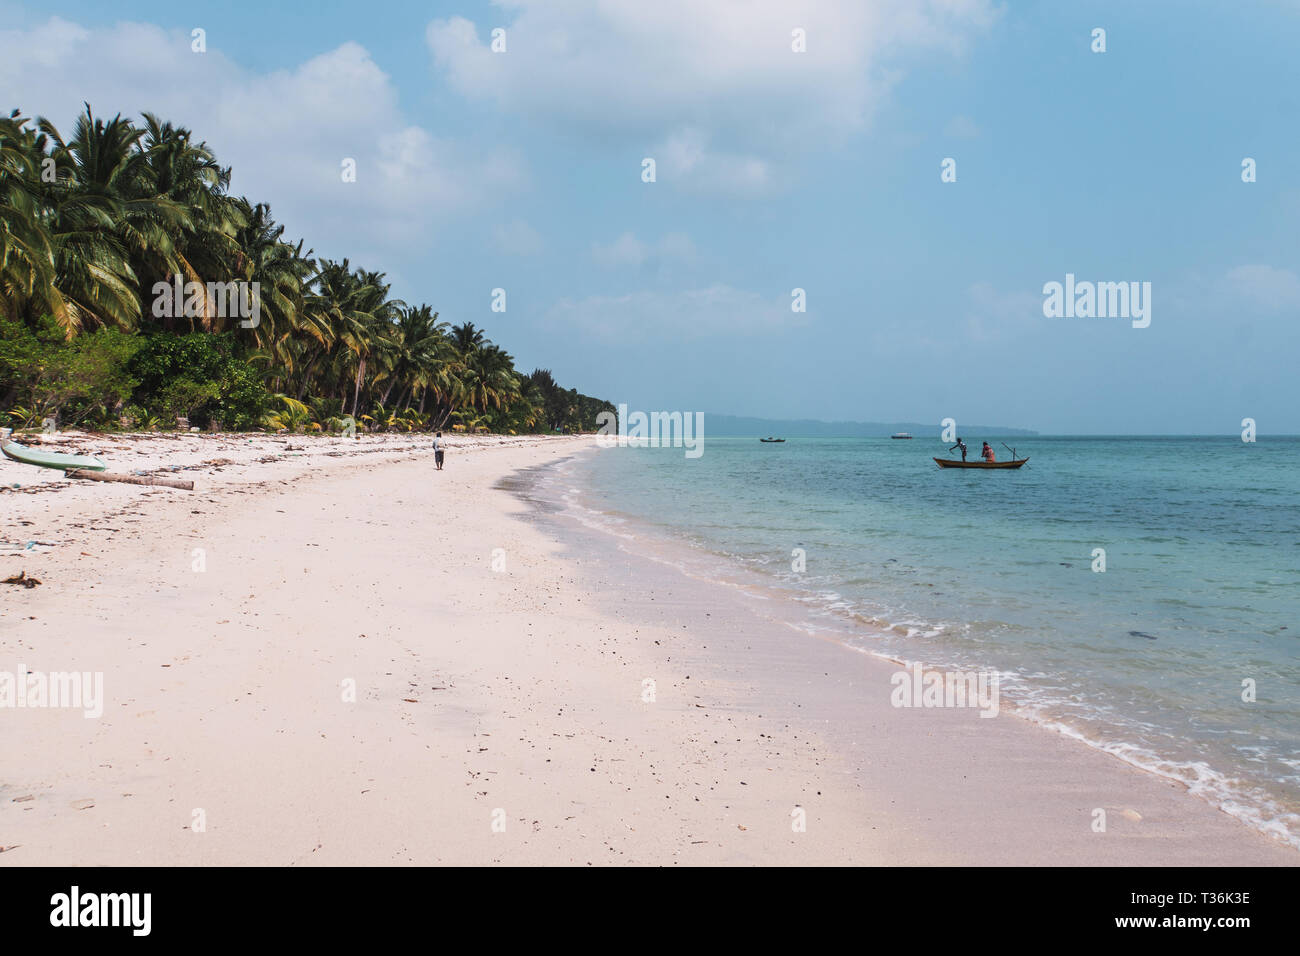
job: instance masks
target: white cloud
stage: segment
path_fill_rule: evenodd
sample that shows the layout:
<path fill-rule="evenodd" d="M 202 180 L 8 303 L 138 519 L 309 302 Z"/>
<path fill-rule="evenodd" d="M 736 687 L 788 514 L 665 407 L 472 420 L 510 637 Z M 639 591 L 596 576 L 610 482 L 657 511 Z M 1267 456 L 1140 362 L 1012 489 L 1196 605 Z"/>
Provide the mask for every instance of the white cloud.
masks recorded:
<path fill-rule="evenodd" d="M 604 245 L 593 243 L 592 255 L 596 262 L 607 267 L 613 267 L 626 265 L 639 266 L 644 263 L 649 253 L 648 246 L 629 232 L 623 234 L 611 243 Z"/>
<path fill-rule="evenodd" d="M 969 117 L 963 115 L 953 116 L 945 128 L 945 134 L 951 138 L 968 139 L 976 138 L 980 135 L 981 131 L 977 124 Z"/>
<path fill-rule="evenodd" d="M 56 17 L 29 29 L 0 31 L 0 82 L 11 107 L 50 118 L 67 138 L 86 98 L 97 115 L 137 115 L 144 109 L 191 130 L 212 147 L 221 163 L 234 167 L 232 189 L 256 201 L 269 201 L 291 236 L 306 236 L 310 245 L 327 236 L 356 236 L 367 241 L 424 233 L 436 217 L 486 201 L 527 181 L 522 161 L 509 152 L 442 139 L 403 118 L 392 81 L 362 46 L 350 42 L 292 67 L 263 73 L 246 70 L 222 53 L 217 35 L 208 33 L 208 53 L 193 53 L 189 32 L 135 23 L 88 29 Z M 356 160 L 357 182 L 344 183 L 340 174 L 344 158 Z"/>
<path fill-rule="evenodd" d="M 789 297 L 765 298 L 757 292 L 739 290 L 721 283 L 704 288 L 666 293 L 641 291 L 615 296 L 592 296 L 581 299 L 562 299 L 549 310 L 547 317 L 551 325 L 564 326 L 600 340 L 630 343 L 695 339 L 708 336 L 769 331 L 806 324 L 807 314 L 792 312 Z"/>
<path fill-rule="evenodd" d="M 1293 271 L 1261 264 L 1248 264 L 1231 269 L 1226 276 L 1226 291 L 1234 299 L 1248 303 L 1268 311 L 1277 311 L 1300 307 L 1300 277 Z"/>
<path fill-rule="evenodd" d="M 9 30 L 0 31 L 0 48 L 10 52 L 20 45 L 24 48 L 27 64 L 34 67 L 56 68 L 63 64 L 89 37 L 89 31 L 77 25 L 56 16 L 29 31 Z M 0 62 L 0 74 L 4 79 L 6 89 L 11 89 L 19 66 L 19 59 L 12 53 Z"/>
<path fill-rule="evenodd" d="M 670 260 L 689 261 L 694 259 L 696 251 L 693 243 L 685 233 L 668 233 L 655 244 L 645 243 L 630 232 L 626 232 L 608 244 L 593 243 L 592 256 L 597 263 L 608 268 L 624 266 L 640 267 L 652 260 L 663 262 Z"/>
<path fill-rule="evenodd" d="M 766 193 L 773 184 L 774 178 L 771 165 L 757 156 L 711 151 L 708 147 L 708 135 L 699 129 L 688 128 L 676 131 L 651 151 L 651 156 L 656 159 L 656 181 L 672 182 L 694 190 L 732 195 L 738 197 L 758 196 Z"/>
<path fill-rule="evenodd" d="M 659 256 L 665 259 L 676 259 L 684 261 L 693 261 L 696 255 L 696 249 L 690 237 L 684 233 L 676 232 L 664 235 L 657 244 L 656 251 Z"/>
<path fill-rule="evenodd" d="M 1184 326 L 1233 328 L 1243 324 L 1250 328 L 1258 319 L 1287 320 L 1300 306 L 1300 276 L 1293 270 L 1258 263 L 1245 264 L 1214 273 L 1196 272 L 1154 285 L 1153 293 L 1163 313 L 1175 317 Z"/>
<path fill-rule="evenodd" d="M 894 62 L 929 48 L 951 56 L 964 50 L 970 36 L 988 27 L 999 15 L 990 0 L 750 0 L 744 3 L 700 3 L 695 0 L 510 0 L 499 19 L 479 27 L 462 17 L 434 20 L 425 35 L 436 65 L 464 96 L 489 101 L 523 117 L 631 144 L 655 143 L 684 185 L 756 196 L 774 188 L 774 165 L 783 156 L 808 152 L 867 123 L 873 110 L 898 76 Z M 490 32 L 499 25 L 506 30 L 507 52 L 492 53 Z M 792 30 L 806 30 L 807 53 L 792 53 Z"/>
<path fill-rule="evenodd" d="M 511 255 L 530 256 L 540 253 L 544 247 L 542 238 L 530 224 L 520 218 L 497 225 L 493 231 L 494 240 L 501 251 Z"/>

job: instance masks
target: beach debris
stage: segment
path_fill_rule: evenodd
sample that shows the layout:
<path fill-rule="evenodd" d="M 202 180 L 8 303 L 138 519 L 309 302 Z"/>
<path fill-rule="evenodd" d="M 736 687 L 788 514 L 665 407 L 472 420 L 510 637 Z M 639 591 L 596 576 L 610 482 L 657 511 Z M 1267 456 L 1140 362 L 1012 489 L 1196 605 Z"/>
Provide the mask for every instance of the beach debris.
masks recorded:
<path fill-rule="evenodd" d="M 57 547 L 59 543 L 32 539 L 24 542 L 20 541 L 0 541 L 0 550 L 20 552 L 28 552 L 33 551 L 38 548 Z"/>
<path fill-rule="evenodd" d="M 25 570 L 16 575 L 3 579 L 0 583 L 18 585 L 30 589 L 40 585 L 42 582 L 38 579 L 26 575 Z"/>
<path fill-rule="evenodd" d="M 69 804 L 70 807 L 77 810 L 81 810 L 93 808 L 95 805 L 95 800 L 87 798 L 73 801 Z"/>
<path fill-rule="evenodd" d="M 127 483 L 139 485 L 168 487 L 191 491 L 195 488 L 193 481 L 144 475 L 129 475 L 104 472 L 97 473 L 74 469 L 66 473 L 68 477 L 86 479 L 102 482 L 114 482 Z"/>

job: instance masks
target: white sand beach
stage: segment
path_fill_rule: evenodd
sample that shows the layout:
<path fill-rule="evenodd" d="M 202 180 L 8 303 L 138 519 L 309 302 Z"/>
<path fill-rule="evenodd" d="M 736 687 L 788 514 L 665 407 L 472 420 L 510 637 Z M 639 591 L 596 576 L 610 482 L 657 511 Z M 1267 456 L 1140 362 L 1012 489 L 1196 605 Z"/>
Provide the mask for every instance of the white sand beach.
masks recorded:
<path fill-rule="evenodd" d="M 428 438 L 416 435 L 348 439 L 188 435 L 100 437 L 59 435 L 48 447 L 103 455 L 117 472 L 182 467 L 195 491 L 81 482 L 0 460 L 0 578 L 25 572 L 39 587 L 0 586 L 0 671 L 103 673 L 102 717 L 71 708 L 0 708 L 0 865 L 346 865 L 359 864 L 746 865 L 865 864 L 1296 865 L 1300 854 L 1248 827 L 1173 783 L 1009 714 L 987 721 L 971 710 L 906 710 L 889 706 L 890 664 L 786 629 L 761 607 L 591 538 L 559 539 L 498 481 L 519 470 L 594 451 L 590 438 L 450 438 L 446 470 L 435 473 Z M 1107 832 L 1093 831 L 1094 809 L 1107 810 Z"/>

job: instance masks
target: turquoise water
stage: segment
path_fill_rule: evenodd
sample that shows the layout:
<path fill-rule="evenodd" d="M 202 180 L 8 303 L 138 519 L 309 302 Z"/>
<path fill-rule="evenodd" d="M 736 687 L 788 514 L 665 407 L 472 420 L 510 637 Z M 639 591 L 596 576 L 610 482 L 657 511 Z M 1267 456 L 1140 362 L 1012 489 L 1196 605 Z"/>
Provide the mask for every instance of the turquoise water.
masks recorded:
<path fill-rule="evenodd" d="M 1237 438 L 1018 438 L 1011 443 L 1032 460 L 1020 471 L 939 470 L 930 456 L 949 457 L 937 439 L 798 439 L 767 446 L 754 439 L 708 437 L 702 457 L 687 460 L 680 448 L 613 448 L 582 458 L 574 465 L 575 507 L 628 535 L 659 537 L 693 555 L 694 569 L 794 597 L 807 620 L 863 650 L 929 663 L 999 671 L 1003 695 L 1021 705 L 1022 712 L 1149 769 L 1178 778 L 1229 812 L 1300 847 L 1300 512 L 1300 438 L 1263 438 L 1250 445 Z M 792 569 L 794 548 L 805 552 L 806 571 Z M 1093 571 L 1096 548 L 1105 549 L 1105 572 Z M 1246 679 L 1254 681 L 1257 701 L 1242 701 Z M 967 438 L 973 459 L 982 436 Z"/>

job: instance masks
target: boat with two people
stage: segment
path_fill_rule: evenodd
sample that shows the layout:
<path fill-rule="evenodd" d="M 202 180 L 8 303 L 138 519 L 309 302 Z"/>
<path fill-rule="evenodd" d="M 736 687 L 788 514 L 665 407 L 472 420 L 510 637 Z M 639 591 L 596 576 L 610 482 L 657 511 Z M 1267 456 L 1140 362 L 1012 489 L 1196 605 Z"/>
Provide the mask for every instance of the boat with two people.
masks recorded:
<path fill-rule="evenodd" d="M 1021 467 L 1029 460 L 1029 455 L 1019 459 L 1015 449 L 1003 443 L 1004 447 L 1008 448 L 1012 455 L 1012 460 L 998 462 L 991 447 L 985 442 L 981 460 L 973 461 L 950 459 L 932 458 L 940 468 L 993 469 L 1017 469 Z"/>

